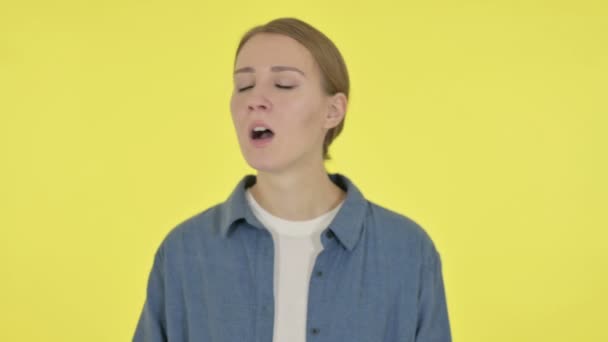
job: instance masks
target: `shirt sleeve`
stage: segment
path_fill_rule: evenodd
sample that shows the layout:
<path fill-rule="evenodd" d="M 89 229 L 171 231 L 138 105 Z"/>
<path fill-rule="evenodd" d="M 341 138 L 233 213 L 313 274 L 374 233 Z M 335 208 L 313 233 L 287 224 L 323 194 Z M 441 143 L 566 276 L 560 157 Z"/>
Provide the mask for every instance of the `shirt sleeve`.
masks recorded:
<path fill-rule="evenodd" d="M 153 265 L 148 278 L 146 299 L 143 306 L 136 328 L 133 338 L 133 342 L 167 342 L 165 318 L 164 287 L 164 276 L 163 269 L 164 257 L 162 244 L 155 254 Z"/>
<path fill-rule="evenodd" d="M 419 295 L 418 318 L 416 330 L 416 342 L 451 342 L 452 340 L 442 272 L 442 264 L 440 254 L 434 250 L 428 261 L 422 264 L 421 277 L 421 285 Z"/>

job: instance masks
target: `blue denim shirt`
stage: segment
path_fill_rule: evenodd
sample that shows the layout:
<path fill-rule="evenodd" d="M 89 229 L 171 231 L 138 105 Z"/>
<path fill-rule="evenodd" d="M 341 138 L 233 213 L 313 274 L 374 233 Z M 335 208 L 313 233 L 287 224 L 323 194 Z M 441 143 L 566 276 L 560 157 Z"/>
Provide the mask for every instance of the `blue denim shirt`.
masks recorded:
<path fill-rule="evenodd" d="M 440 256 L 432 240 L 422 227 L 405 216 L 382 207 L 366 199 L 350 179 L 340 173 L 328 174 L 331 180 L 347 192 L 345 201 L 333 220 L 320 236 L 324 248 L 316 259 L 310 281 L 305 339 L 309 342 L 450 342 L 451 336 Z M 246 201 L 245 190 L 256 182 L 256 175 L 244 176 L 226 201 L 209 208 L 180 223 L 168 233 L 156 251 L 148 280 L 146 298 L 133 338 L 137 342 L 246 342 L 271 342 L 273 337 L 274 313 L 273 276 L 274 248 L 272 236 L 253 214 Z"/>

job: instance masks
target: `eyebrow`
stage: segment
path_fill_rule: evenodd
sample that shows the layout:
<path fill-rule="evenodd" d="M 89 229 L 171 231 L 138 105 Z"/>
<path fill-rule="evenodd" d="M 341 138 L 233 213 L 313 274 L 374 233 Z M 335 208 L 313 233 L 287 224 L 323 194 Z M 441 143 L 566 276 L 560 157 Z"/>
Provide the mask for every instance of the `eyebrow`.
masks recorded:
<path fill-rule="evenodd" d="M 294 71 L 306 76 L 304 72 L 297 68 L 288 66 L 272 66 L 270 70 L 274 72 L 289 71 Z M 234 71 L 234 74 L 241 73 L 249 72 L 251 73 L 255 72 L 255 69 L 251 67 L 244 67 L 238 69 Z"/>

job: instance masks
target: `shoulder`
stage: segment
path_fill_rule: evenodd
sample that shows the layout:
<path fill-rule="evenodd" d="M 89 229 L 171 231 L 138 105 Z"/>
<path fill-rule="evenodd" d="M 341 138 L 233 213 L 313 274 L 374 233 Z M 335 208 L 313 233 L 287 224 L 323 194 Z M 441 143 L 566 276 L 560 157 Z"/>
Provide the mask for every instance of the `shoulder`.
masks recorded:
<path fill-rule="evenodd" d="M 184 252 L 194 245 L 200 245 L 206 243 L 209 239 L 208 237 L 219 234 L 219 230 L 223 207 L 218 203 L 194 214 L 184 219 L 176 224 L 170 229 L 161 242 L 159 249 L 164 250 L 164 253 L 172 253 L 180 251 Z"/>
<path fill-rule="evenodd" d="M 435 244 L 429 233 L 422 225 L 406 214 L 395 211 L 377 203 L 368 200 L 369 206 L 369 212 L 368 219 L 382 241 L 389 246 L 393 246 L 394 248 L 402 253 L 406 253 L 405 257 L 413 257 L 424 263 L 432 263 L 437 258 L 438 254 Z"/>

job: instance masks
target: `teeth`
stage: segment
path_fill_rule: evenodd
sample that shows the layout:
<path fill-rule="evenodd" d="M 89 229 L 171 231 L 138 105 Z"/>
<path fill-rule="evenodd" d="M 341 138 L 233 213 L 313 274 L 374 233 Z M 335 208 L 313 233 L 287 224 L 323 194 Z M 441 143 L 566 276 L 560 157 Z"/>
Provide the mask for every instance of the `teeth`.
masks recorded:
<path fill-rule="evenodd" d="M 261 127 L 256 127 L 253 129 L 256 133 L 257 132 L 265 131 L 267 129 L 264 127 L 259 126 Z"/>

